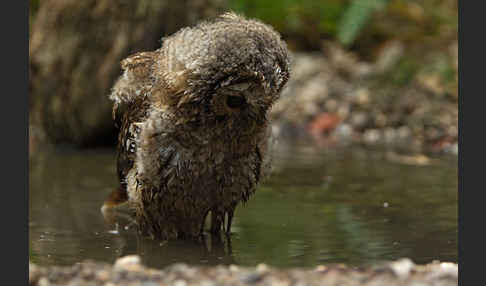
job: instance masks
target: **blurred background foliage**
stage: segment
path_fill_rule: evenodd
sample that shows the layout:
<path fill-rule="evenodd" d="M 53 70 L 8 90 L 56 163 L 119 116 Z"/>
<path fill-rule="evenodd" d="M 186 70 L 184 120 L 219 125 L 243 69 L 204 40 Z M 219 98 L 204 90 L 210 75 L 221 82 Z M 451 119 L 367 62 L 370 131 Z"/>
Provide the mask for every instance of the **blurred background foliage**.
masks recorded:
<path fill-rule="evenodd" d="M 409 44 L 434 43 L 440 45 L 440 40 L 449 40 L 456 38 L 458 21 L 457 14 L 457 1 L 451 0 L 230 0 L 230 8 L 251 17 L 259 18 L 272 25 L 284 35 L 295 49 L 319 49 L 322 39 L 334 39 L 353 50 L 365 55 L 370 55 L 379 44 L 389 39 L 399 39 Z"/>
<path fill-rule="evenodd" d="M 231 9 L 247 16 L 261 19 L 272 25 L 283 34 L 291 49 L 301 51 L 310 51 L 325 50 L 324 41 L 335 41 L 341 44 L 344 48 L 357 54 L 362 60 L 375 61 L 380 56 L 384 46 L 391 41 L 397 41 L 404 45 L 405 52 L 390 73 L 384 74 L 383 80 L 400 86 L 410 83 L 419 72 L 433 72 L 437 74 L 442 84 L 452 85 L 452 89 L 456 89 L 456 77 L 453 61 L 447 60 L 450 56 L 449 46 L 457 40 L 458 24 L 457 1 L 453 0 L 230 0 L 229 5 Z"/>
<path fill-rule="evenodd" d="M 283 34 L 290 43 L 292 48 L 302 50 L 313 50 L 320 49 L 322 39 L 336 40 L 345 46 L 364 55 L 372 55 L 375 48 L 385 41 L 391 39 L 398 39 L 413 46 L 424 44 L 433 44 L 438 46 L 451 40 L 457 40 L 458 23 L 457 6 L 457 1 L 453 0 L 228 0 L 227 8 L 253 18 L 258 18 L 270 24 Z M 35 16 L 40 4 L 40 0 L 30 0 L 30 19 Z"/>

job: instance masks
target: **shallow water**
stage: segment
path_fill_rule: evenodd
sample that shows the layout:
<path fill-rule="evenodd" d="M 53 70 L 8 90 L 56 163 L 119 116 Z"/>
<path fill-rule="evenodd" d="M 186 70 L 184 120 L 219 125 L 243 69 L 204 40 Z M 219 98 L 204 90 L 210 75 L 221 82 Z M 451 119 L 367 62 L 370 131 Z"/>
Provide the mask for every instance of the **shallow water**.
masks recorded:
<path fill-rule="evenodd" d="M 409 165 L 390 160 L 386 152 L 351 149 L 316 150 L 308 146 L 296 146 L 281 149 L 276 155 L 274 172 L 245 206 L 239 206 L 235 214 L 231 244 L 207 241 L 200 243 L 177 241 L 162 243 L 140 237 L 126 212 L 105 220 L 99 209 L 103 201 L 116 184 L 115 155 L 113 150 L 74 151 L 68 150 L 38 154 L 30 161 L 29 220 L 29 260 L 42 265 L 68 265 L 88 259 L 110 262 L 123 255 L 140 254 L 145 265 L 160 267 L 176 262 L 199 264 L 225 264 L 254 265 L 262 262 L 281 267 L 298 266 L 312 266 L 328 263 L 342 263 L 362 265 L 409 256 L 416 263 L 427 263 L 435 260 L 457 262 L 457 157 L 437 157 L 427 166 Z"/>

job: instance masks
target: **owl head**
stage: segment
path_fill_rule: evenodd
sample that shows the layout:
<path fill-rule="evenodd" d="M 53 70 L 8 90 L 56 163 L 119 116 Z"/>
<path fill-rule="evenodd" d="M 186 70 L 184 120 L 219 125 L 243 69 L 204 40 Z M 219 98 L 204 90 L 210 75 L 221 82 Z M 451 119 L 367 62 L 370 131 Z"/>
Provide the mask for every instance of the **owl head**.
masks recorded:
<path fill-rule="evenodd" d="M 289 57 L 285 42 L 281 40 L 280 35 L 269 26 L 255 20 L 249 20 L 232 13 L 226 13 L 213 20 L 204 22 L 194 27 L 183 29 L 164 39 L 153 68 L 157 88 L 153 93 L 154 97 L 180 117 L 190 122 L 201 121 L 211 121 L 220 122 L 240 120 L 246 121 L 250 119 L 264 122 L 269 109 L 278 98 L 281 90 L 289 78 Z"/>

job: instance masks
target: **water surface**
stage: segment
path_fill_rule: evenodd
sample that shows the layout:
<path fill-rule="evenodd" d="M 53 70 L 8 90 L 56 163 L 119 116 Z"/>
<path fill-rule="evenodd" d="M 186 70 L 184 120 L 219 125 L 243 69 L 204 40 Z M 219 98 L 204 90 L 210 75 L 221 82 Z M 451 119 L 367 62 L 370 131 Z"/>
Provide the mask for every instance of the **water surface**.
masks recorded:
<path fill-rule="evenodd" d="M 409 256 L 416 263 L 427 263 L 435 260 L 457 262 L 457 157 L 435 157 L 428 166 L 411 165 L 391 160 L 388 152 L 356 149 L 317 149 L 307 146 L 295 146 L 281 149 L 276 155 L 274 172 L 245 206 L 239 206 L 235 214 L 231 244 L 206 241 L 202 244 L 180 241 L 164 243 L 152 241 L 139 236 L 127 212 L 112 218 L 104 218 L 99 209 L 103 201 L 117 183 L 114 150 L 75 151 L 71 150 L 45 152 L 31 159 L 29 178 L 29 259 L 41 265 L 69 265 L 88 259 L 110 262 L 123 255 L 139 254 L 148 266 L 162 267 L 175 262 L 184 262 L 196 264 L 227 264 L 254 265 L 262 262 L 281 267 L 300 266 L 312 266 L 329 263 L 342 263 L 362 265 Z"/>

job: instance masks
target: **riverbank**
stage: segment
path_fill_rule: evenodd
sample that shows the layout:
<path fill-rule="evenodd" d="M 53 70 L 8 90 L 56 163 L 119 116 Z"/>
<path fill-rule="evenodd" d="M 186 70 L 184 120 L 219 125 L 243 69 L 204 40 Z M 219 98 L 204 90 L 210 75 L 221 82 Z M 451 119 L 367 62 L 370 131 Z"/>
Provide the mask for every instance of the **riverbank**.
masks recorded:
<path fill-rule="evenodd" d="M 192 285 L 323 285 L 331 286 L 336 285 L 373 285 L 377 286 L 410 285 L 428 285 L 441 286 L 458 285 L 458 265 L 453 263 L 443 263 L 435 262 L 424 265 L 416 265 L 408 259 L 403 259 L 374 266 L 361 268 L 352 267 L 344 265 L 321 265 L 311 269 L 277 269 L 261 263 L 255 267 L 225 266 L 192 266 L 184 264 L 174 264 L 163 269 L 154 269 L 148 268 L 141 264 L 139 256 L 126 256 L 117 260 L 113 265 L 89 261 L 66 267 L 53 266 L 43 267 L 29 263 L 29 285 L 129 285 L 143 285 L 147 286 L 164 285 L 175 285 L 179 286 Z"/>

